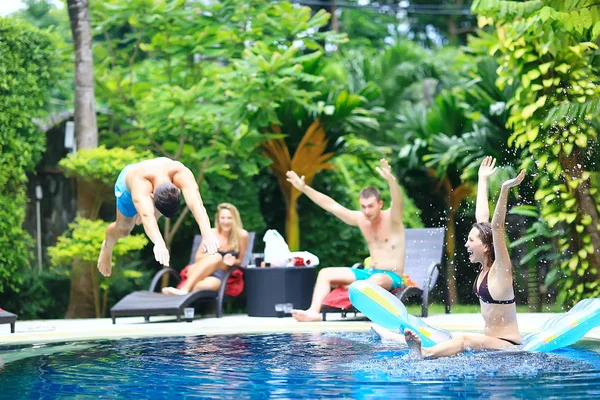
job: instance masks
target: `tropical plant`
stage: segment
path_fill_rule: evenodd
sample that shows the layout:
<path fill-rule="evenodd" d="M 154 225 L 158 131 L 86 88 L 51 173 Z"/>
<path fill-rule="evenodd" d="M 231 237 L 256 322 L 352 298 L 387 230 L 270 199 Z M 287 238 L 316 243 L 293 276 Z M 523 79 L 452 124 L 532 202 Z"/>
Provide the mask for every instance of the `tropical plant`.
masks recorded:
<path fill-rule="evenodd" d="M 342 66 L 336 59 L 325 55 L 325 49 L 314 39 L 319 38 L 327 43 L 342 43 L 346 37 L 330 33 L 309 33 L 324 26 L 329 19 L 329 15 L 321 11 L 311 17 L 308 8 L 303 8 L 296 12 L 295 22 L 301 35 L 296 39 L 296 45 L 289 43 L 272 49 L 265 45 L 244 51 L 242 60 L 234 60 L 235 76 L 242 83 L 239 90 L 240 96 L 236 99 L 239 112 L 257 130 L 271 136 L 263 145 L 264 155 L 271 160 L 270 170 L 275 175 L 287 206 L 286 219 L 286 238 L 291 249 L 298 249 L 300 242 L 299 217 L 297 211 L 297 200 L 301 194 L 287 182 L 285 173 L 291 169 L 304 176 L 307 184 L 311 184 L 316 174 L 323 170 L 332 168 L 330 160 L 343 146 L 343 136 L 352 133 L 371 131 L 378 128 L 377 113 L 382 111 L 373 105 L 378 93 L 372 85 L 367 85 L 356 91 L 350 91 Z M 298 47 L 304 50 L 300 55 Z"/>
<path fill-rule="evenodd" d="M 497 84 L 500 89 L 519 81 L 515 94 L 507 104 L 510 115 L 507 126 L 514 131 L 508 142 L 510 146 L 525 149 L 524 166 L 537 169 L 540 173 L 536 179 L 538 189 L 534 197 L 541 203 L 541 215 L 552 229 L 561 223 L 568 233 L 559 239 L 559 251 L 565 255 L 560 264 L 559 302 L 565 301 L 571 304 L 586 296 L 597 296 L 600 292 L 600 240 L 599 209 L 600 195 L 591 177 L 596 168 L 590 161 L 591 149 L 597 146 L 597 110 L 600 100 L 600 86 L 596 40 L 600 34 L 600 4 L 591 0 L 573 0 L 562 2 L 537 0 L 524 2 L 494 1 L 475 1 L 471 9 L 478 14 L 480 26 L 491 25 L 494 29 L 494 40 L 488 43 L 490 53 L 496 57 L 500 66 Z"/>
<path fill-rule="evenodd" d="M 551 230 L 546 223 L 541 217 L 537 206 L 531 205 L 520 205 L 510 209 L 509 214 L 514 214 L 532 218 L 534 222 L 526 224 L 529 226 L 523 236 L 516 240 L 511 242 L 509 248 L 514 249 L 520 246 L 526 246 L 526 254 L 518 260 L 518 265 L 527 267 L 527 301 L 528 307 L 531 312 L 540 312 L 542 309 L 539 273 L 540 269 L 550 270 L 551 264 L 561 256 L 555 249 L 554 245 L 557 241 L 557 237 L 565 233 L 559 229 Z M 556 268 L 546 275 L 543 286 L 545 293 L 549 286 L 555 283 L 558 277 Z"/>
<path fill-rule="evenodd" d="M 394 8 L 370 9 L 366 7 L 360 8 L 341 8 L 341 14 L 339 18 L 339 22 L 338 31 L 346 34 L 349 39 L 348 45 L 343 47 L 350 48 L 355 48 L 363 50 L 368 49 L 382 49 L 392 42 L 399 40 L 400 36 L 397 27 L 405 19 L 399 16 Z"/>
<path fill-rule="evenodd" d="M 466 108 L 462 102 L 463 92 L 456 88 L 453 92 L 443 91 L 436 99 L 431 108 L 427 110 L 424 105 L 407 106 L 406 111 L 398 115 L 398 129 L 405 134 L 403 139 L 411 144 L 404 145 L 399 152 L 399 167 L 405 171 L 424 170 L 433 182 L 429 190 L 442 194 L 445 205 L 446 245 L 446 274 L 450 304 L 458 303 L 456 283 L 455 251 L 456 247 L 456 213 L 460 209 L 461 203 L 471 195 L 473 188 L 471 183 L 461 178 L 462 170 L 476 158 L 482 156 L 478 153 L 465 153 L 466 147 L 471 146 L 469 139 L 464 137 L 470 130 L 473 122 L 466 116 Z"/>
<path fill-rule="evenodd" d="M 59 237 L 56 245 L 48 248 L 48 253 L 53 267 L 68 267 L 72 272 L 83 273 L 89 276 L 94 287 L 80 287 L 70 288 L 73 296 L 73 290 L 84 290 L 90 295 L 84 296 L 75 296 L 83 301 L 69 306 L 72 314 L 80 316 L 90 316 L 88 308 L 93 307 L 95 317 L 100 318 L 106 314 L 108 291 L 110 284 L 110 278 L 102 278 L 102 283 L 98 282 L 97 262 L 101 249 L 108 223 L 98 219 L 94 220 L 77 217 L 69 226 L 69 230 Z M 147 245 L 148 239 L 143 235 L 130 235 L 118 241 L 114 248 L 113 256 L 118 258 L 131 251 L 140 250 Z M 129 278 L 137 278 L 141 273 L 132 270 L 119 268 L 118 272 Z M 71 269 L 76 260 L 82 271 L 75 271 Z M 100 299 L 99 288 L 103 290 L 103 300 Z"/>
<path fill-rule="evenodd" d="M 93 220 L 98 219 L 98 213 L 102 203 L 112 199 L 114 195 L 113 186 L 121 170 L 128 165 L 141 161 L 150 157 L 151 153 L 148 151 L 136 151 L 133 147 L 125 148 L 116 148 L 108 149 L 104 146 L 91 149 L 83 149 L 69 155 L 59 162 L 59 166 L 63 168 L 66 176 L 77 178 L 79 184 L 83 185 L 85 190 L 89 192 L 91 197 L 88 219 Z"/>
<path fill-rule="evenodd" d="M 327 100 L 317 102 L 318 109 L 313 113 L 302 110 L 296 113 L 298 120 L 292 121 L 288 118 L 281 117 L 281 125 L 272 124 L 271 129 L 276 132 L 281 132 L 284 128 L 289 136 L 285 139 L 281 138 L 271 139 L 264 144 L 265 154 L 274 161 L 269 167 L 277 179 L 287 205 L 286 228 L 286 237 L 291 249 L 298 250 L 300 242 L 299 218 L 297 210 L 297 201 L 302 193 L 295 189 L 286 179 L 286 171 L 293 170 L 300 176 L 305 176 L 305 182 L 310 185 L 317 173 L 323 170 L 334 168 L 330 161 L 334 155 L 343 153 L 344 147 L 344 135 L 354 132 L 362 132 L 377 128 L 377 120 L 370 111 L 363 107 L 369 102 L 368 93 L 350 93 L 343 89 L 339 90 L 332 89 Z M 294 143 L 298 138 L 302 138 L 298 144 Z M 304 127 L 309 124 L 304 132 Z"/>
<path fill-rule="evenodd" d="M 98 294 L 98 282 L 96 263 L 101 243 L 104 238 L 104 232 L 98 234 L 100 225 L 108 225 L 97 218 L 100 208 L 103 203 L 113 198 L 113 186 L 120 172 L 125 166 L 140 161 L 149 157 L 149 152 L 137 152 L 131 148 L 125 149 L 118 148 L 108 149 L 102 146 L 97 148 L 87 149 L 81 149 L 61 160 L 59 164 L 65 171 L 65 176 L 77 178 L 79 189 L 86 192 L 86 202 L 87 218 L 79 218 L 78 222 L 70 228 L 77 229 L 77 233 L 73 233 L 73 240 L 68 239 L 64 235 L 59 237 L 57 247 L 49 251 L 53 265 L 65 264 L 68 255 L 72 253 L 70 274 L 71 280 L 71 294 L 66 317 L 99 317 L 105 314 L 101 309 Z M 98 251 L 95 258 L 81 246 L 84 241 L 86 246 L 98 246 Z M 108 295 L 110 279 L 104 279 L 102 283 L 104 291 L 104 298 Z M 88 228 L 94 231 L 93 237 L 91 232 L 85 232 Z M 133 246 L 130 250 L 138 248 Z"/>
<path fill-rule="evenodd" d="M 406 143 L 398 134 L 396 116 L 401 113 L 406 107 L 419 103 L 430 104 L 433 100 L 443 89 L 455 86 L 461 78 L 449 65 L 454 65 L 460 53 L 446 50 L 431 52 L 412 42 L 406 40 L 402 40 L 382 51 L 354 50 L 343 52 L 341 61 L 346 72 L 344 76 L 348 81 L 349 89 L 354 92 L 358 92 L 367 88 L 371 91 L 377 91 L 381 94 L 373 100 L 375 105 L 386 111 L 377 114 L 380 129 L 366 132 L 361 135 L 377 145 L 397 147 Z"/>

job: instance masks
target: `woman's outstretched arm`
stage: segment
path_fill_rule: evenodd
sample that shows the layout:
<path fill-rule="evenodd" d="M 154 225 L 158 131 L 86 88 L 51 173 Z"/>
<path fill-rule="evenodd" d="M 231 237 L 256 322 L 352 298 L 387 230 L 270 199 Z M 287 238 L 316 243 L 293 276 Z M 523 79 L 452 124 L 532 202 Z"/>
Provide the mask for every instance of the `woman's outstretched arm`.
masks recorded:
<path fill-rule="evenodd" d="M 488 156 L 483 159 L 478 172 L 478 177 L 477 196 L 475 213 L 477 222 L 489 222 L 489 213 L 488 194 L 487 179 L 496 172 L 497 168 L 495 167 L 496 159 L 490 156 Z"/>
<path fill-rule="evenodd" d="M 505 274 L 512 276 L 512 270 L 510 258 L 506 243 L 505 234 L 505 221 L 509 189 L 519 185 L 523 180 L 525 176 L 525 169 L 518 174 L 516 178 L 510 179 L 504 182 L 501 188 L 500 193 L 494 212 L 491 224 L 495 255 L 497 268 L 496 269 L 496 273 L 501 274 Z"/>

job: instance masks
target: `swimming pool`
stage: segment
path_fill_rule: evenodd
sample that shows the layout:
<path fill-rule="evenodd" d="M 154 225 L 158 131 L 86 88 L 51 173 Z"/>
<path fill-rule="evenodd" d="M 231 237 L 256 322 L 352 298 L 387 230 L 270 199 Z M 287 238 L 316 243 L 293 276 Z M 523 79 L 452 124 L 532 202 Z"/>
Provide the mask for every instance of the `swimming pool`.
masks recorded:
<path fill-rule="evenodd" d="M 587 341 L 553 353 L 515 353 L 499 352 L 469 353 L 452 358 L 414 362 L 407 359 L 405 347 L 390 343 L 382 343 L 372 334 L 341 333 L 320 334 L 288 334 L 179 337 L 67 343 L 40 346 L 0 347 L 0 393 L 16 398 L 98 397 L 109 398 L 168 398 L 185 396 L 207 398 L 432 398 L 447 397 L 474 398 L 600 398 L 600 341 Z"/>

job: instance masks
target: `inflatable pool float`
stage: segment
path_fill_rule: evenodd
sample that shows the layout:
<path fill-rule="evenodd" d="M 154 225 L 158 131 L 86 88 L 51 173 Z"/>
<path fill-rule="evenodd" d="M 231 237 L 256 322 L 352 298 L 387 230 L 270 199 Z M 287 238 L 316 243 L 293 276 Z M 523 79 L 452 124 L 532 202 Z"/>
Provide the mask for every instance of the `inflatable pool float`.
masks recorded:
<path fill-rule="evenodd" d="M 600 326 L 600 298 L 592 298 L 582 300 L 575 305 L 571 310 L 566 313 L 558 315 L 545 322 L 536 332 L 523 336 L 522 350 L 540 352 L 547 352 L 568 346 L 578 341 L 590 330 L 596 327 Z"/>
<path fill-rule="evenodd" d="M 432 327 L 419 318 L 410 315 L 400 300 L 384 289 L 367 281 L 357 281 L 350 285 L 349 294 L 350 300 L 354 306 L 372 321 L 388 329 L 402 332 L 407 328 L 419 335 L 425 348 L 453 338 L 447 330 Z M 541 352 L 547 352 L 571 345 L 581 339 L 589 330 L 600 326 L 600 298 L 583 299 L 568 312 L 555 316 L 542 325 L 536 332 L 523 336 L 522 349 L 526 351 Z"/>
<path fill-rule="evenodd" d="M 388 329 L 402 332 L 407 328 L 419 335 L 424 347 L 430 347 L 438 343 L 451 339 L 452 335 L 448 331 L 438 328 L 431 327 L 422 320 L 409 314 L 401 301 L 392 294 L 379 286 L 363 280 L 352 283 L 349 289 L 349 297 L 352 304 L 372 321 Z"/>

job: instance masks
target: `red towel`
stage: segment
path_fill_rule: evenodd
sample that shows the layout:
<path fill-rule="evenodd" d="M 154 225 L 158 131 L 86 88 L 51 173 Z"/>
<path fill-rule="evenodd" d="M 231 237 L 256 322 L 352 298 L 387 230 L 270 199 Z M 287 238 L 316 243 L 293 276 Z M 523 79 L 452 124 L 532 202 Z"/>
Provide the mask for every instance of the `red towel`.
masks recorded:
<path fill-rule="evenodd" d="M 227 281 L 225 293 L 230 296 L 235 297 L 239 295 L 243 292 L 244 288 L 244 284 L 243 273 L 240 269 L 235 269 L 231 274 Z"/>
<path fill-rule="evenodd" d="M 227 281 L 226 285 L 225 294 L 230 296 L 235 297 L 239 295 L 243 292 L 244 287 L 243 272 L 237 269 L 232 272 Z M 187 265 L 180 273 L 181 280 L 177 287 L 177 288 L 181 288 L 187 279 L 187 274 L 189 269 L 192 265 Z"/>
<path fill-rule="evenodd" d="M 348 293 L 348 289 L 341 287 L 339 287 L 332 290 L 329 294 L 324 300 L 322 304 L 326 306 L 342 309 L 343 310 L 348 309 L 353 306 L 350 300 Z"/>
<path fill-rule="evenodd" d="M 342 310 L 349 309 L 352 305 L 348 295 L 348 289 L 341 287 L 339 287 L 332 290 L 329 295 L 325 298 L 322 304 L 331 307 L 342 309 Z M 417 286 L 415 282 L 406 274 L 402 276 L 404 285 L 403 286 L 393 290 L 390 292 L 394 293 L 406 287 L 410 287 Z"/>

